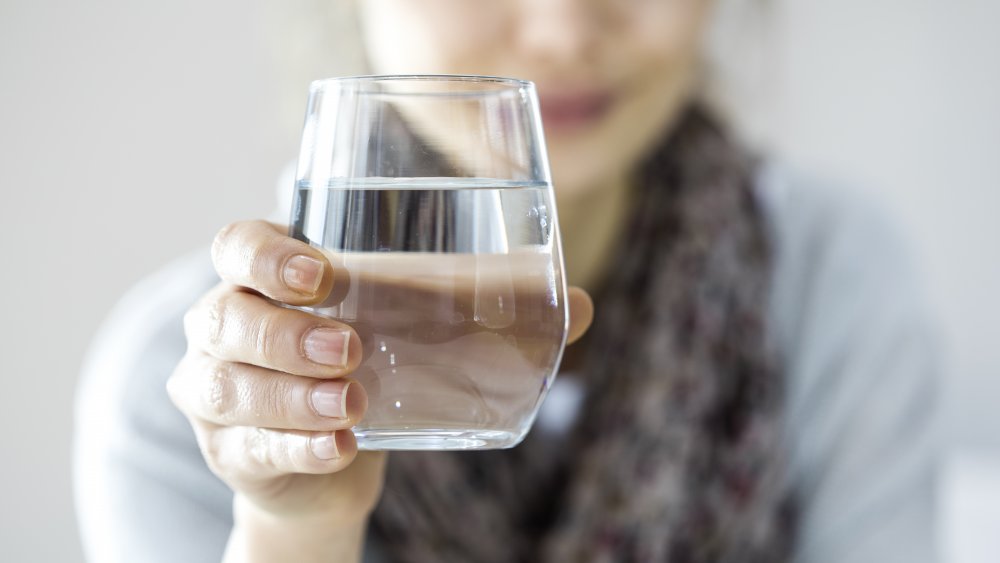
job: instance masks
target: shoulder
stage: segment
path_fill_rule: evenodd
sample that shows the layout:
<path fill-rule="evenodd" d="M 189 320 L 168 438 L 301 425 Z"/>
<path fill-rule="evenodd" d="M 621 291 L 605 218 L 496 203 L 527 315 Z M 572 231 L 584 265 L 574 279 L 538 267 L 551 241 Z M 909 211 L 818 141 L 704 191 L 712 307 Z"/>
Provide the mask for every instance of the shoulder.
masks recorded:
<path fill-rule="evenodd" d="M 933 502 L 937 441 L 937 387 L 942 358 L 933 310 L 921 287 L 919 270 L 892 215 L 873 198 L 855 189 L 817 180 L 786 168 L 770 167 L 758 180 L 758 193 L 771 236 L 774 259 L 769 321 L 769 334 L 785 374 L 787 434 L 790 478 L 802 513 L 798 562 L 831 561 L 927 561 L 933 552 Z"/>
<path fill-rule="evenodd" d="M 849 182 L 820 178 L 780 163 L 770 163 L 759 171 L 755 184 L 757 195 L 772 235 L 778 266 L 794 263 L 799 259 L 810 257 L 820 260 L 839 260 L 857 265 L 859 272 L 870 271 L 873 264 L 866 264 L 862 261 L 876 255 L 891 260 L 881 267 L 914 267 L 913 259 L 905 242 L 903 231 L 887 205 L 872 190 L 863 190 Z"/>
<path fill-rule="evenodd" d="M 778 349 L 787 349 L 811 330 L 831 336 L 863 317 L 869 323 L 885 322 L 905 315 L 926 324 L 933 324 L 933 308 L 921 282 L 920 266 L 907 242 L 904 232 L 889 208 L 872 193 L 843 182 L 820 179 L 779 163 L 772 163 L 762 169 L 756 182 L 757 194 L 768 228 L 773 254 L 772 288 L 770 305 L 771 331 Z"/>
<path fill-rule="evenodd" d="M 841 418 L 869 403 L 873 392 L 895 392 L 903 388 L 926 390 L 936 384 L 932 375 L 941 369 L 940 338 L 936 311 L 922 284 L 920 270 L 903 235 L 889 211 L 873 197 L 853 188 L 816 180 L 786 168 L 771 167 L 760 177 L 758 192 L 772 241 L 773 266 L 768 318 L 769 339 L 787 376 L 789 418 L 809 420 L 814 430 L 821 423 L 840 424 Z M 832 402 L 842 396 L 843 403 Z"/>

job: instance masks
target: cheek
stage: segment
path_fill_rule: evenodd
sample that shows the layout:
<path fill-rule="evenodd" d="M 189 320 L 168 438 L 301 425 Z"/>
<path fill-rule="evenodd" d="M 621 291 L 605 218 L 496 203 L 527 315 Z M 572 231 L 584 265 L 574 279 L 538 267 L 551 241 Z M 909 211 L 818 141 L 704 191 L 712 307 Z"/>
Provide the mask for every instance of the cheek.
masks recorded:
<path fill-rule="evenodd" d="M 635 73 L 627 85 L 622 102 L 623 118 L 634 120 L 644 119 L 655 123 L 655 130 L 664 127 L 671 118 L 671 107 L 679 105 L 693 96 L 699 68 L 698 36 L 682 37 L 675 35 L 666 40 L 662 37 L 636 35 Z"/>
<path fill-rule="evenodd" d="M 709 9 L 708 3 L 702 0 L 674 0 L 667 2 L 652 2 L 646 10 L 636 12 L 630 20 L 628 36 L 634 53 L 640 58 L 646 72 L 659 72 L 683 74 L 695 64 L 701 45 Z"/>
<path fill-rule="evenodd" d="M 610 178 L 625 174 L 637 164 L 671 125 L 694 95 L 703 25 L 702 3 L 679 0 L 675 2 L 655 2 L 656 9 L 635 16 L 623 30 L 614 50 L 620 73 L 617 104 L 606 121 L 588 134 L 569 138 L 553 137 L 549 144 L 556 187 L 569 197 L 581 196 L 596 188 L 593 178 Z"/>

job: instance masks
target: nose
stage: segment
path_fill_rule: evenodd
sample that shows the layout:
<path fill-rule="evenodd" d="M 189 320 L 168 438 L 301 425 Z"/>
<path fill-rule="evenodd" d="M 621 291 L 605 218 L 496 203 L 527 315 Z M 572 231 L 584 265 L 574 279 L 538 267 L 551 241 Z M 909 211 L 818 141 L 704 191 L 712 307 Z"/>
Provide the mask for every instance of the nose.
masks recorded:
<path fill-rule="evenodd" d="M 603 0 L 519 0 L 519 22 L 516 42 L 525 54 L 542 64 L 564 64 L 586 60 L 592 56 L 599 42 L 603 26 L 610 24 L 602 10 Z"/>

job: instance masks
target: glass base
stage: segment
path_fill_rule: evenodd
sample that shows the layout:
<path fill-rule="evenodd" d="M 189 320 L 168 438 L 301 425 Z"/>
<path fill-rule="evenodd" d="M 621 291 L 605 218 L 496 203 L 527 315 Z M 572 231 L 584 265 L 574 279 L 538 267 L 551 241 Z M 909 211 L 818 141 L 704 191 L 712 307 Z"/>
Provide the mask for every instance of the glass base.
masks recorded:
<path fill-rule="evenodd" d="M 512 447 L 520 443 L 523 438 L 522 434 L 505 431 L 489 430 L 424 429 L 416 430 L 356 430 L 354 430 L 359 450 L 399 450 L 422 451 L 503 449 Z"/>

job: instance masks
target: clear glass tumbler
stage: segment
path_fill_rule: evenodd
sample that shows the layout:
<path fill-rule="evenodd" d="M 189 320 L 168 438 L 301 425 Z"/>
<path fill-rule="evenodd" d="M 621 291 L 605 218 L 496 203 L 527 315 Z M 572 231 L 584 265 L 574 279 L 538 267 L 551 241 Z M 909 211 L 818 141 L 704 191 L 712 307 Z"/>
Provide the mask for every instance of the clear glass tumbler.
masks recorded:
<path fill-rule="evenodd" d="M 324 251 L 336 270 L 335 286 L 329 300 L 307 310 L 350 324 L 362 338 L 365 359 L 354 375 L 370 396 L 368 413 L 354 430 L 361 450 L 434 450 L 507 448 L 523 440 L 557 371 L 567 335 L 568 314 L 556 211 L 534 85 L 522 80 L 475 76 L 370 76 L 322 80 L 312 83 L 301 148 L 290 234 Z"/>

